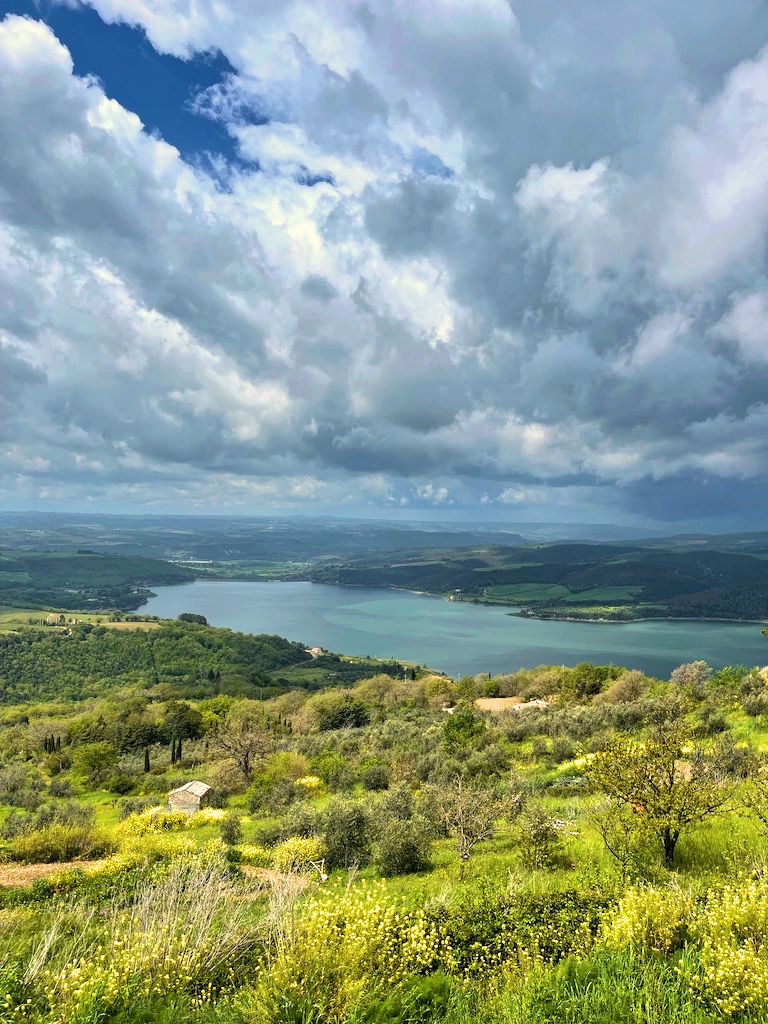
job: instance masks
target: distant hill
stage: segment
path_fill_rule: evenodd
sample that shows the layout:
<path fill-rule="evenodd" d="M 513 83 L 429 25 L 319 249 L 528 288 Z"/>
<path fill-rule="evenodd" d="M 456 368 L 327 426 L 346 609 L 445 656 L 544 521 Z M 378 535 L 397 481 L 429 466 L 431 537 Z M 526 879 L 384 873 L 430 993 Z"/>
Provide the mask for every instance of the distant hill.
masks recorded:
<path fill-rule="evenodd" d="M 468 550 L 423 551 L 348 560 L 314 567 L 307 576 L 314 581 L 338 584 L 397 587 L 447 595 L 456 600 L 505 604 L 523 608 L 525 613 L 539 617 L 625 620 L 650 617 L 674 617 L 752 619 L 768 619 L 768 562 L 762 554 L 743 553 L 692 544 L 644 546 L 629 544 L 563 543 L 521 546 L 490 546 Z"/>
<path fill-rule="evenodd" d="M 150 586 L 188 582 L 194 578 L 193 572 L 188 568 L 149 558 L 98 554 L 87 550 L 77 552 L 11 551 L 6 549 L 0 553 L 0 605 L 34 608 L 51 608 L 67 610 L 119 609 L 126 610 L 137 608 L 151 595 Z"/>

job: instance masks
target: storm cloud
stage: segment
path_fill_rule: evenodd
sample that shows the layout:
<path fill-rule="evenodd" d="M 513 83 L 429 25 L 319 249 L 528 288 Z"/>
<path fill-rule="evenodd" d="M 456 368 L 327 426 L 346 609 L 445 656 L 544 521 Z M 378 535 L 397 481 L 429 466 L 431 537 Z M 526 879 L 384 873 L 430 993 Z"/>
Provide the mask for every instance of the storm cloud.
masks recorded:
<path fill-rule="evenodd" d="M 447 508 L 502 518 L 545 513 L 631 520 L 744 522 L 768 499 L 768 173 L 768 15 L 759 0 L 689 3 L 682 0 L 512 0 L 283 0 L 255 5 L 239 0 L 90 0 L 102 20 L 139 27 L 157 51 L 192 61 L 219 50 L 235 70 L 189 100 L 199 118 L 216 120 L 233 139 L 240 159 L 190 162 L 110 96 L 109 82 L 75 75 L 69 51 L 44 22 L 10 14 L 0 24 L 0 340 L 5 398 L 2 494 L 5 502 L 213 510 Z"/>

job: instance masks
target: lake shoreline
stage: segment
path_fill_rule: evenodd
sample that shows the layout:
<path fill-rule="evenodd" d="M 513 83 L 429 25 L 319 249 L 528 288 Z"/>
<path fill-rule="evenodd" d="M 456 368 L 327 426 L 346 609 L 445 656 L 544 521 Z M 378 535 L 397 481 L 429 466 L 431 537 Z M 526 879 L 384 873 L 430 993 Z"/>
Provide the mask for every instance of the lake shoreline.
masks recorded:
<path fill-rule="evenodd" d="M 669 622 L 724 623 L 768 626 L 768 618 L 756 619 L 718 617 L 670 616 L 642 616 L 625 619 L 597 617 L 587 618 L 564 615 L 540 615 L 526 612 L 522 607 L 478 599 L 455 598 L 449 593 L 438 593 L 386 584 L 382 585 L 355 583 L 326 583 L 309 579 L 285 578 L 266 579 L 262 577 L 245 578 L 241 577 L 218 577 L 205 575 L 176 585 L 182 586 L 199 582 L 224 583 L 298 583 L 303 582 L 322 587 L 338 587 L 350 591 L 366 589 L 407 593 L 454 603 L 502 609 L 508 609 L 505 614 L 519 619 L 546 622 L 565 622 L 578 624 L 619 625 L 646 622 Z"/>

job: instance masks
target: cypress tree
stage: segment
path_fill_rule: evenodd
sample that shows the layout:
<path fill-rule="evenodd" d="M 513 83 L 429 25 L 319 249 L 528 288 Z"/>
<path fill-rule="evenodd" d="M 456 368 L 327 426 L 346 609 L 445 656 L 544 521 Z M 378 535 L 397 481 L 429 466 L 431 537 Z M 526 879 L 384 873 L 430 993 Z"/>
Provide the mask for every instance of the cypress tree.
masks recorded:
<path fill-rule="evenodd" d="M 59 734 L 56 739 L 56 750 L 59 751 L 61 750 L 61 737 Z"/>
<path fill-rule="evenodd" d="M 144 773 L 149 773 L 151 768 L 150 761 L 149 749 L 145 747 L 144 752 Z"/>
<path fill-rule="evenodd" d="M 175 766 L 177 758 L 176 755 L 176 742 L 175 738 L 176 737 L 172 738 L 171 751 L 171 764 Z"/>
<path fill-rule="evenodd" d="M 181 762 L 182 756 L 182 741 L 180 737 L 177 742 L 176 753 L 176 760 Z"/>

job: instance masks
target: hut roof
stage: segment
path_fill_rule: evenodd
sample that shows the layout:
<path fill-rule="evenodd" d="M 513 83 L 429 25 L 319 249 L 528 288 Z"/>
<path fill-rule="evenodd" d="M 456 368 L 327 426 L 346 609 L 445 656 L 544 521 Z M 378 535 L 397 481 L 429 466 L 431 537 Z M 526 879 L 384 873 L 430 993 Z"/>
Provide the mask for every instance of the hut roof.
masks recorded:
<path fill-rule="evenodd" d="M 211 787 L 205 783 L 198 781 L 192 781 L 172 791 L 169 795 L 184 794 L 200 798 L 210 791 Z"/>

